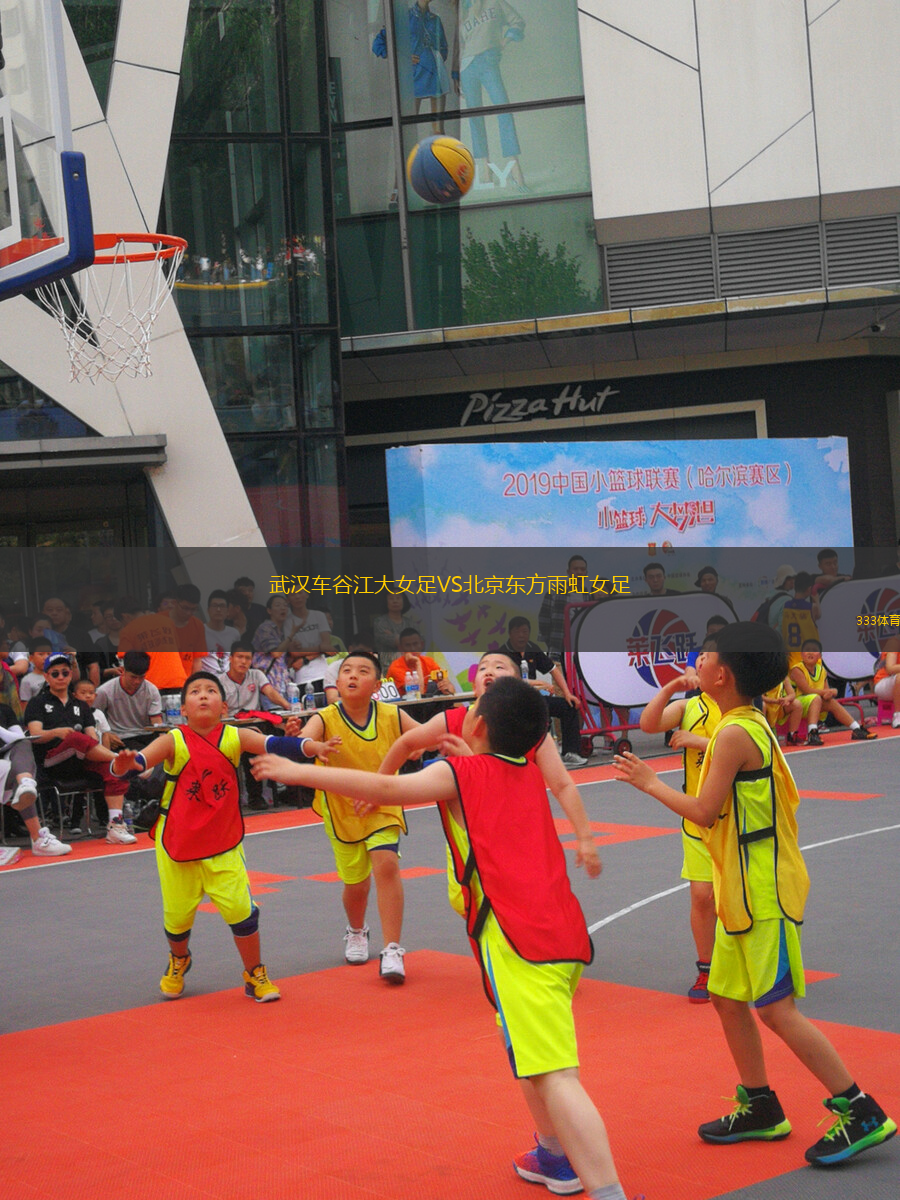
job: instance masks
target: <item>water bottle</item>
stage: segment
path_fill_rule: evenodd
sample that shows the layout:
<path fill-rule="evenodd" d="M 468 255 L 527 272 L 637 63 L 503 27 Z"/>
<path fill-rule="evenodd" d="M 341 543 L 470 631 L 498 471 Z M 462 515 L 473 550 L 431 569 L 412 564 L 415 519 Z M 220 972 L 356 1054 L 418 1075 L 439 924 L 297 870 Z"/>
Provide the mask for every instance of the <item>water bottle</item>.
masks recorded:
<path fill-rule="evenodd" d="M 419 691 L 418 676 L 416 672 L 408 671 L 405 677 L 405 699 L 409 701 L 419 699 Z"/>
<path fill-rule="evenodd" d="M 123 806 L 123 821 L 128 833 L 134 835 L 134 810 L 133 805 L 130 801 L 126 801 Z"/>
<path fill-rule="evenodd" d="M 302 705 L 304 710 L 314 710 L 316 707 L 315 691 L 311 682 L 306 682 Z"/>
<path fill-rule="evenodd" d="M 300 702 L 300 691 L 299 686 L 292 682 L 287 684 L 286 689 L 286 695 L 289 709 L 294 712 L 299 711 L 301 707 Z"/>
<path fill-rule="evenodd" d="M 171 693 L 166 696 L 165 703 L 165 720 L 168 725 L 174 726 L 180 724 L 181 717 L 179 701 L 179 697 L 176 693 Z"/>
<path fill-rule="evenodd" d="M 529 682 L 530 678 L 529 666 L 527 661 L 523 656 L 520 665 L 521 676 L 524 682 Z"/>

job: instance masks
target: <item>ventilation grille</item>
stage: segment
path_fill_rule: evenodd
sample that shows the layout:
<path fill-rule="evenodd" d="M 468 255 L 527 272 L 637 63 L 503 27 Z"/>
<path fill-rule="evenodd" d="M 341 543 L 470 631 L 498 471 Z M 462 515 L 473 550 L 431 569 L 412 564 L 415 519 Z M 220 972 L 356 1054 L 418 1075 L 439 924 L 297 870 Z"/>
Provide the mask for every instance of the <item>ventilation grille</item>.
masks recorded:
<path fill-rule="evenodd" d="M 825 231 L 828 284 L 834 287 L 857 285 L 862 282 L 874 283 L 897 280 L 900 276 L 900 228 L 896 217 L 891 216 L 883 218 L 826 223 Z"/>
<path fill-rule="evenodd" d="M 900 223 L 896 215 L 766 230 L 610 246 L 604 248 L 609 304 L 612 309 L 682 303 L 725 297 L 756 296 L 900 281 Z"/>
<path fill-rule="evenodd" d="M 720 295 L 724 297 L 761 295 L 822 288 L 824 281 L 819 225 L 721 235 L 717 238 L 720 280 Z"/>
<path fill-rule="evenodd" d="M 688 302 L 713 298 L 715 294 L 715 277 L 710 237 L 693 239 L 681 239 L 665 242 L 642 243 L 608 247 L 606 254 L 610 304 L 613 309 Z"/>

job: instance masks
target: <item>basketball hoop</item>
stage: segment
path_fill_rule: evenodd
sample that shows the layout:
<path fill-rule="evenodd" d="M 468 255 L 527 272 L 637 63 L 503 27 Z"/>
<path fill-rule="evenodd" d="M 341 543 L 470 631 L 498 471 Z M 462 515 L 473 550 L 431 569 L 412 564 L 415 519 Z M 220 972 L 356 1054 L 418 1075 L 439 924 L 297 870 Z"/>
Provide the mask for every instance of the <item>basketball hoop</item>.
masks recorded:
<path fill-rule="evenodd" d="M 114 382 L 124 373 L 134 378 L 150 376 L 150 338 L 153 324 L 171 293 L 187 243 L 181 238 L 160 234 L 142 233 L 134 234 L 96 234 L 94 264 L 64 278 L 34 288 L 39 302 L 57 319 L 65 337 L 73 381 L 102 377 Z"/>

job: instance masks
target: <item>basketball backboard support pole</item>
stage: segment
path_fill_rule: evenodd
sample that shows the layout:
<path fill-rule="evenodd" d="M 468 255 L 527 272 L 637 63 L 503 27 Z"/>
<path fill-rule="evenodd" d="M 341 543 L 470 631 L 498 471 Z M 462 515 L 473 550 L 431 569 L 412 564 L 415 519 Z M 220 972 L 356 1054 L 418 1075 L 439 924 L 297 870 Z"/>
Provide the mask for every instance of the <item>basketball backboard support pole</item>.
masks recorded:
<path fill-rule="evenodd" d="M 66 276 L 94 262 L 94 237 L 84 155 L 73 150 L 65 66 L 61 0 L 0 0 L 0 30 L 3 66 L 0 70 L 0 300 L 30 290 L 37 284 Z"/>

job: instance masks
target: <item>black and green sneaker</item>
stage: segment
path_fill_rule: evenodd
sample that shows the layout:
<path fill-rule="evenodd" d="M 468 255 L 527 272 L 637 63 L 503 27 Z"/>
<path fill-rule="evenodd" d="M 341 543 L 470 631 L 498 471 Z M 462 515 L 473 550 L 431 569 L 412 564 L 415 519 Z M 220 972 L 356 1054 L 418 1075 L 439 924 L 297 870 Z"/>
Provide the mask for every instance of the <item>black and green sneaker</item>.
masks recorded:
<path fill-rule="evenodd" d="M 893 1137 L 897 1130 L 896 1122 L 888 1117 L 871 1096 L 862 1093 L 851 1101 L 842 1096 L 824 1099 L 824 1105 L 836 1118 L 827 1133 L 805 1153 L 806 1160 L 813 1165 L 826 1167 L 839 1164 L 860 1153 Z"/>
<path fill-rule="evenodd" d="M 736 1089 L 734 1110 L 715 1121 L 700 1125 L 698 1132 L 702 1140 L 716 1144 L 727 1144 L 750 1140 L 774 1141 L 786 1138 L 791 1131 L 791 1126 L 784 1113 L 775 1093 L 771 1091 L 765 1095 L 750 1097 L 744 1087 L 739 1084 Z"/>

